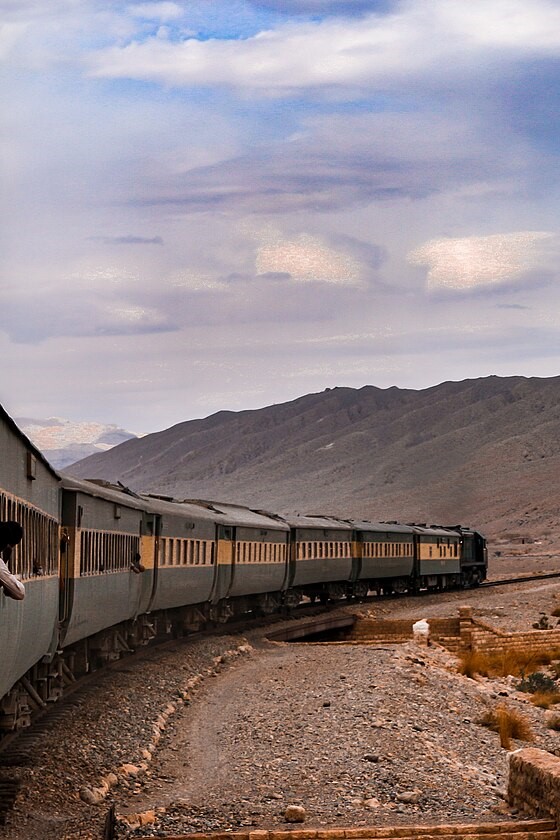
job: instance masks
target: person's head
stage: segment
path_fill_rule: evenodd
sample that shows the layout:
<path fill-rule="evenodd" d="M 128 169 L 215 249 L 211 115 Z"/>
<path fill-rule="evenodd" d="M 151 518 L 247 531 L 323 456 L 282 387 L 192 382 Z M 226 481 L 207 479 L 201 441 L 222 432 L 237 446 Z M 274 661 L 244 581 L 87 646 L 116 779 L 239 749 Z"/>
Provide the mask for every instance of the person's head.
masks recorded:
<path fill-rule="evenodd" d="M 4 522 L 0 522 L 0 551 L 1 551 L 8 547 L 12 547 L 18 544 L 21 540 L 23 536 L 23 528 L 17 521 L 6 521 Z"/>

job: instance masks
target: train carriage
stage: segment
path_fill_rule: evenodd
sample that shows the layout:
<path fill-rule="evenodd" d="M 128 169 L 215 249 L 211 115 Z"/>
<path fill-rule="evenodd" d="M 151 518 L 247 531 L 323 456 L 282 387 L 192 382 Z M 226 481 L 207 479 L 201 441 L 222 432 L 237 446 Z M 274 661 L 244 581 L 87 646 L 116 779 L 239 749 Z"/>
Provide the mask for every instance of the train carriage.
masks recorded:
<path fill-rule="evenodd" d="M 419 526 L 414 526 L 415 551 L 416 557 L 415 579 L 417 588 L 442 589 L 461 584 L 461 534 L 459 530 L 437 526 Z"/>
<path fill-rule="evenodd" d="M 45 657 L 49 659 L 57 645 L 58 599 L 59 478 L 46 460 L 0 406 L 0 520 L 17 520 L 24 528 L 23 541 L 13 550 L 9 569 L 23 579 L 26 598 L 22 601 L 11 600 L 0 587 L 0 633 L 2 646 L 0 661 L 0 727 L 9 728 L 25 725 L 29 718 L 26 693 L 15 685 L 22 677 L 37 695 L 38 703 L 56 697 L 60 691 L 59 674 L 51 672 L 48 661 L 41 668 L 35 664 Z M 24 676 L 35 665 L 36 674 Z M 32 679 L 36 686 L 30 684 L 28 677 Z"/>
<path fill-rule="evenodd" d="M 148 509 L 144 500 L 111 485 L 79 480 L 64 475 L 63 480 L 62 503 L 62 553 L 60 611 L 62 646 L 67 647 L 123 622 L 133 622 L 149 609 L 154 583 L 154 566 L 156 514 Z M 90 644 L 101 658 L 111 658 L 130 643 L 138 644 L 142 636 L 134 641 L 114 631 Z M 141 622 L 148 633 L 147 622 Z"/>
<path fill-rule="evenodd" d="M 170 499 L 147 496 L 143 500 L 158 516 L 156 555 L 156 584 L 150 606 L 151 611 L 170 610 L 199 604 L 203 605 L 210 601 L 215 583 L 217 548 L 216 540 L 217 530 L 224 517 L 210 506 L 203 503 L 193 502 L 178 503 Z"/>
<path fill-rule="evenodd" d="M 332 517 L 308 516 L 284 517 L 291 528 L 290 576 L 289 587 L 300 591 L 312 598 L 319 598 L 324 601 L 329 599 L 337 600 L 352 592 L 358 573 L 357 559 L 354 555 L 353 542 L 353 529 L 350 524 Z"/>
<path fill-rule="evenodd" d="M 216 603 L 223 599 L 244 598 L 248 600 L 247 607 L 264 612 L 269 612 L 279 607 L 283 593 L 288 585 L 289 526 L 281 519 L 268 514 L 232 504 L 214 503 L 215 508 L 227 519 L 219 531 L 217 578 L 212 600 Z"/>
<path fill-rule="evenodd" d="M 356 587 L 356 594 L 365 595 L 369 590 L 379 593 L 405 592 L 410 590 L 414 572 L 414 529 L 409 526 L 392 523 L 376 523 L 364 521 L 349 520 L 356 533 L 356 545 L 355 552 L 359 559 L 359 570 L 358 575 L 359 583 Z"/>

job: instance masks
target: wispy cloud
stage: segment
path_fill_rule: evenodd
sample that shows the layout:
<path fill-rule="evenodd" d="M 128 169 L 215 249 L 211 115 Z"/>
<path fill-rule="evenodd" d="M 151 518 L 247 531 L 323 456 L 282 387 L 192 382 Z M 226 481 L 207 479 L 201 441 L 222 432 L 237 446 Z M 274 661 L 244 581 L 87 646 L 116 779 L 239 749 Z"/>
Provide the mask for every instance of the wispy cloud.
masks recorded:
<path fill-rule="evenodd" d="M 92 241 L 98 241 L 108 245 L 163 245 L 163 240 L 161 236 L 149 237 L 128 235 L 126 236 L 117 236 L 113 237 L 103 236 L 88 237 Z"/>

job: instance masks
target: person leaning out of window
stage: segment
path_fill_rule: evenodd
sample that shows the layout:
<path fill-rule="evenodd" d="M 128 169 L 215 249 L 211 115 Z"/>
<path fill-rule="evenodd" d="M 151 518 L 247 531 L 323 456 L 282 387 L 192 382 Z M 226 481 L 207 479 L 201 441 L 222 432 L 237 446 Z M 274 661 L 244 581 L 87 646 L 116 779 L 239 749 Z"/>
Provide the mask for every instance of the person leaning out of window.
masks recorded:
<path fill-rule="evenodd" d="M 3 588 L 5 595 L 16 600 L 23 600 L 25 596 L 25 589 L 23 584 L 15 575 L 10 572 L 9 566 L 12 550 L 21 540 L 23 536 L 23 529 L 20 524 L 14 521 L 0 522 L 0 587 Z"/>

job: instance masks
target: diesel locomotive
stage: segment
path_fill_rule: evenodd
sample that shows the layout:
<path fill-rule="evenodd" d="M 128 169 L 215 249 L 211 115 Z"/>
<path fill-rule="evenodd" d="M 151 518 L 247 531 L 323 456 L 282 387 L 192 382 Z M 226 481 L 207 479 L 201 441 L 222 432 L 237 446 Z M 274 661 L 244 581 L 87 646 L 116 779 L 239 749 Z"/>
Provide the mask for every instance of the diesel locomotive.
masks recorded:
<path fill-rule="evenodd" d="M 388 594 L 476 585 L 487 576 L 487 554 L 484 536 L 468 528 L 377 523 L 324 516 L 281 516 L 232 504 L 195 500 L 177 501 L 167 498 L 136 494 L 121 486 L 80 480 L 56 472 L 0 406 L 0 520 L 17 520 L 24 528 L 24 541 L 12 552 L 10 567 L 25 583 L 26 598 L 15 602 L 0 590 L 0 733 L 29 725 L 32 712 L 59 698 L 74 679 L 159 637 L 184 634 L 243 613 L 266 614 L 296 605 L 306 598 L 323 602 L 366 596 L 369 591 Z"/>

